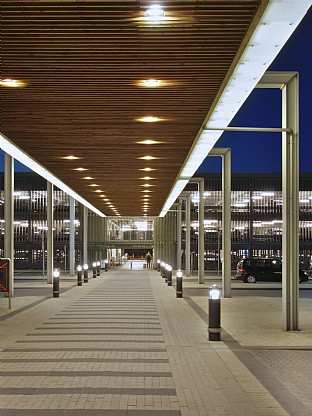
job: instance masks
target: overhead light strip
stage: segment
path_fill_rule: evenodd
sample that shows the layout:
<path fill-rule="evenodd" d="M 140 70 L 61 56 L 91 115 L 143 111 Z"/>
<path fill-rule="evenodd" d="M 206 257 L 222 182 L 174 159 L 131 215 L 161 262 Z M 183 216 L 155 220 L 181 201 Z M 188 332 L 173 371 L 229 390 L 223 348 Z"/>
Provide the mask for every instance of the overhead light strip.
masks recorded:
<path fill-rule="evenodd" d="M 205 159 L 221 135 L 223 131 L 204 130 L 204 128 L 222 126 L 227 127 L 245 101 L 298 25 L 311 6 L 311 0 L 271 0 L 262 16 L 231 77 L 205 125 L 203 125 L 194 141 L 193 145 L 179 173 L 159 216 L 163 217 L 181 193 L 181 184 L 188 182 Z"/>
<path fill-rule="evenodd" d="M 0 148 L 14 158 L 41 176 L 85 206 L 95 213 L 102 217 L 105 217 L 105 215 L 69 187 L 40 164 L 32 158 L 26 153 L 1 133 L 0 134 Z"/>

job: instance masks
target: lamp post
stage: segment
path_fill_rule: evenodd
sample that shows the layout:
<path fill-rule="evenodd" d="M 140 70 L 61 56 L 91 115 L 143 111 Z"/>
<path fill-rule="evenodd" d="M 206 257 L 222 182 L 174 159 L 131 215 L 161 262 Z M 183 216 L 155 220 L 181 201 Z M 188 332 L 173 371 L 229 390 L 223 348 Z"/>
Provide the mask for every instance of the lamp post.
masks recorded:
<path fill-rule="evenodd" d="M 88 283 L 88 264 L 84 264 L 83 266 L 84 274 L 84 283 Z"/>
<path fill-rule="evenodd" d="M 161 261 L 159 258 L 157 261 L 157 271 L 160 271 L 160 267 Z"/>
<path fill-rule="evenodd" d="M 77 284 L 78 286 L 82 286 L 82 267 L 83 266 L 79 265 L 77 267 Z"/>
<path fill-rule="evenodd" d="M 183 296 L 182 279 L 182 272 L 179 270 L 178 269 L 176 276 L 176 297 L 178 298 L 182 298 Z"/>
<path fill-rule="evenodd" d="M 97 267 L 97 276 L 100 276 L 100 272 L 101 270 L 100 265 L 101 265 L 100 261 L 97 261 L 96 265 Z"/>
<path fill-rule="evenodd" d="M 162 278 L 166 277 L 165 276 L 165 262 L 162 261 L 160 264 L 160 273 Z"/>
<path fill-rule="evenodd" d="M 59 276 L 60 274 L 58 270 L 56 268 L 53 273 L 53 297 L 59 297 Z"/>
<path fill-rule="evenodd" d="M 168 265 L 168 271 L 167 280 L 167 284 L 168 286 L 172 286 L 172 266 L 170 265 Z"/>
<path fill-rule="evenodd" d="M 210 287 L 209 292 L 209 300 L 208 309 L 209 317 L 208 332 L 210 341 L 220 341 L 220 335 L 222 330 L 221 325 L 221 301 L 220 297 L 221 291 L 219 287 L 215 284 Z"/>
<path fill-rule="evenodd" d="M 92 270 L 93 272 L 92 277 L 95 278 L 97 277 L 97 273 L 96 262 L 93 262 L 92 265 Z"/>

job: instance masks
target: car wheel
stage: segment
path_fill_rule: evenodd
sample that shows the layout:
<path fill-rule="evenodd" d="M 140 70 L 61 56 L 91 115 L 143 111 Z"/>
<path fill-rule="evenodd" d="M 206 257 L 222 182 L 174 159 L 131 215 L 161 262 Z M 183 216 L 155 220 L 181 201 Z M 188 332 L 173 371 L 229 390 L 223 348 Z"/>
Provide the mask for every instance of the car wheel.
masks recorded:
<path fill-rule="evenodd" d="M 246 278 L 246 282 L 249 283 L 256 283 L 256 277 L 252 275 L 250 275 Z"/>

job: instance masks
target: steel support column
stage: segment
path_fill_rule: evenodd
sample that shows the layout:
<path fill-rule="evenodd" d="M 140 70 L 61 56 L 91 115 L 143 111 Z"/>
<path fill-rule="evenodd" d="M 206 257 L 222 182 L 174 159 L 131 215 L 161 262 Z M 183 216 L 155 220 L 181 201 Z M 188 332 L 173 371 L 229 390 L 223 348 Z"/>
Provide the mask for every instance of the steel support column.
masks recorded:
<path fill-rule="evenodd" d="M 181 250 L 182 252 L 181 243 L 181 225 L 182 207 L 182 203 L 181 198 L 179 198 L 177 214 L 177 267 L 176 267 L 178 270 L 181 269 Z"/>
<path fill-rule="evenodd" d="M 186 276 L 190 276 L 191 272 L 190 264 L 191 250 L 191 243 L 190 245 L 191 235 L 190 230 L 191 224 L 191 220 L 190 222 L 191 216 L 191 198 L 189 193 L 186 197 L 186 226 L 186 232 L 185 253 L 185 260 Z"/>
<path fill-rule="evenodd" d="M 298 74 L 295 74 L 282 88 L 282 125 L 292 130 L 293 134 L 283 133 L 282 148 L 282 172 L 283 206 L 282 213 L 283 227 L 282 252 L 283 256 L 282 269 L 282 298 L 283 320 L 283 329 L 287 331 L 299 330 L 298 308 L 299 290 L 298 282 L 299 264 L 299 231 L 298 229 L 299 217 L 298 197 L 299 193 L 299 170 L 298 151 L 299 147 L 298 126 L 299 122 L 298 99 Z"/>
<path fill-rule="evenodd" d="M 72 197 L 70 197 L 70 239 L 69 256 L 70 276 L 74 276 L 75 274 L 75 199 Z"/>
<path fill-rule="evenodd" d="M 199 180 L 199 221 L 198 234 L 199 232 L 198 239 L 198 282 L 201 284 L 205 283 L 204 282 L 204 179 Z"/>
<path fill-rule="evenodd" d="M 88 209 L 85 205 L 84 207 L 83 216 L 83 264 L 88 264 Z"/>
<path fill-rule="evenodd" d="M 47 283 L 52 284 L 53 280 L 53 265 L 54 267 L 53 259 L 54 257 L 53 238 L 53 184 L 47 180 Z M 44 257 L 44 252 L 43 255 Z"/>
<path fill-rule="evenodd" d="M 10 297 L 14 295 L 14 158 L 9 155 L 10 154 L 5 153 L 4 180 L 4 217 L 5 223 L 4 246 L 4 258 L 11 258 L 10 268 L 9 283 L 10 293 Z"/>

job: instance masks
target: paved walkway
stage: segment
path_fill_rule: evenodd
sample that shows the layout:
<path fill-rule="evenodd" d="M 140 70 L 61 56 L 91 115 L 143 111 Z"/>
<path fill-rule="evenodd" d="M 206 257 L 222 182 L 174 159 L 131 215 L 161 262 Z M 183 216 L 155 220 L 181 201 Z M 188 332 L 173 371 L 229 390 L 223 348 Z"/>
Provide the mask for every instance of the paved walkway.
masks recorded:
<path fill-rule="evenodd" d="M 199 287 L 193 278 L 184 283 L 184 298 L 176 299 L 174 287 L 168 287 L 155 270 L 109 271 L 79 287 L 72 281 L 61 282 L 61 298 L 51 298 L 51 286 L 30 282 L 32 295 L 19 297 L 17 287 L 12 310 L 7 310 L 6 299 L 0 299 L 1 396 L 0 416 L 127 416 L 193 416 L 228 415 L 243 416 L 312 415 L 311 382 L 312 342 L 312 299 L 300 299 L 302 332 L 286 333 L 281 330 L 281 300 L 277 297 L 235 297 L 222 300 L 222 342 L 207 341 L 207 309 L 206 285 Z"/>

